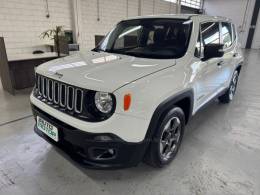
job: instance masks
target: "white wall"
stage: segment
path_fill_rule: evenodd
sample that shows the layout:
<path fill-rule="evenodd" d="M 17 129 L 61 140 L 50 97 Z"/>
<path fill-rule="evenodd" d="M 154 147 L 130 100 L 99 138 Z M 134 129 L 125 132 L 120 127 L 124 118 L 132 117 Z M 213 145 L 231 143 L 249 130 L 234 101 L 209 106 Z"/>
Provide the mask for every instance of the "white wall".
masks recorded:
<path fill-rule="evenodd" d="M 48 0 L 50 13 L 50 18 L 46 18 L 46 0 L 0 0 L 0 36 L 4 36 L 8 55 L 20 53 L 30 53 L 36 49 L 46 49 L 41 46 L 48 41 L 40 39 L 39 36 L 43 31 L 58 25 L 63 25 L 67 29 L 73 29 L 75 22 L 73 15 L 73 5 L 72 1 L 76 0 Z M 100 11 L 100 20 L 97 21 L 97 0 L 77 0 L 80 4 L 77 10 L 79 19 L 79 39 L 81 48 L 94 48 L 94 35 L 104 35 L 119 21 L 126 18 L 138 15 L 138 0 L 99 0 L 100 4 L 99 13 Z M 245 46 L 255 0 L 249 0 L 249 4 L 248 11 L 245 13 L 246 4 L 247 0 L 205 0 L 204 8 L 207 14 L 212 15 L 219 15 L 231 18 L 238 27 L 242 27 L 240 34 L 240 38 L 243 46 Z M 141 15 L 160 14 L 175 13 L 175 5 L 162 0 L 141 0 Z M 260 21 L 259 19 L 253 43 L 254 48 L 260 48 L 260 29 L 259 25 Z M 244 12 L 246 20 L 243 26 Z"/>
<path fill-rule="evenodd" d="M 232 19 L 238 28 L 240 41 L 242 45 L 242 47 L 245 47 L 248 33 L 249 26 L 250 26 L 253 9 L 255 2 L 255 0 L 205 0 L 204 5 L 205 13 L 209 15 L 222 16 L 228 17 L 228 18 Z M 249 1 L 247 12 L 246 9 L 247 1 Z M 245 14 L 245 21 L 243 25 L 243 20 Z"/>
<path fill-rule="evenodd" d="M 123 19 L 134 16 L 138 16 L 138 0 L 99 0 L 100 4 L 99 13 L 100 11 L 100 21 L 97 20 L 97 0 L 82 0 L 81 3 L 82 23 L 81 38 L 82 41 L 81 48 L 87 48 L 89 49 L 94 47 L 95 45 L 94 35 L 104 35 L 113 28 L 116 23 Z M 141 15 L 164 14 L 175 13 L 175 5 L 165 1 L 161 0 L 141 0 Z"/>
<path fill-rule="evenodd" d="M 32 53 L 33 50 L 40 49 L 46 50 L 42 45 L 50 41 L 40 39 L 39 36 L 42 32 L 57 25 L 63 25 L 67 29 L 73 29 L 76 25 L 79 30 L 78 38 L 81 48 L 87 48 L 89 49 L 94 47 L 94 35 L 104 35 L 119 21 L 125 18 L 139 15 L 138 14 L 138 0 L 99 0 L 100 8 L 100 20 L 97 21 L 97 0 L 48 0 L 49 4 L 50 18 L 46 18 L 46 0 L 0 0 L 0 36 L 4 36 L 8 55 L 23 53 Z M 141 0 L 141 15 L 156 14 L 167 14 L 176 12 L 174 4 L 160 0 Z M 77 1 L 77 8 L 73 7 L 75 1 Z"/>
<path fill-rule="evenodd" d="M 12 54 L 27 53 L 32 53 L 33 50 L 38 49 L 45 49 L 40 46 L 47 42 L 43 40 L 39 37 L 42 32 L 46 30 L 54 27 L 57 25 L 63 25 L 65 29 L 72 29 L 72 23 L 71 0 L 49 0 L 50 18 L 46 18 L 46 4 L 45 0 L 0 0 L 0 36 L 4 36 L 8 55 Z"/>

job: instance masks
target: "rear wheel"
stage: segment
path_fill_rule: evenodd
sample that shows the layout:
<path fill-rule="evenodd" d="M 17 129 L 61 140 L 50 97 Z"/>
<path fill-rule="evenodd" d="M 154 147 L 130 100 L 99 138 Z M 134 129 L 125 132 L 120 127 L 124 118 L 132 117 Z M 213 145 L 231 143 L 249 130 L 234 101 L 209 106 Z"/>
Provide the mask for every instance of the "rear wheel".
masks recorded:
<path fill-rule="evenodd" d="M 159 127 L 153 138 L 151 142 L 151 144 L 146 154 L 145 161 L 146 163 L 151 165 L 155 167 L 162 167 L 170 163 L 175 157 L 177 153 L 181 143 L 184 131 L 185 121 L 185 117 L 184 113 L 181 108 L 177 107 L 176 107 L 167 113 L 162 121 L 159 125 Z"/>
<path fill-rule="evenodd" d="M 232 101 L 234 97 L 236 91 L 238 79 L 239 74 L 238 70 L 235 70 L 235 72 L 233 74 L 231 82 L 229 87 L 225 94 L 223 94 L 223 95 L 219 97 L 219 101 L 222 103 L 228 103 Z"/>

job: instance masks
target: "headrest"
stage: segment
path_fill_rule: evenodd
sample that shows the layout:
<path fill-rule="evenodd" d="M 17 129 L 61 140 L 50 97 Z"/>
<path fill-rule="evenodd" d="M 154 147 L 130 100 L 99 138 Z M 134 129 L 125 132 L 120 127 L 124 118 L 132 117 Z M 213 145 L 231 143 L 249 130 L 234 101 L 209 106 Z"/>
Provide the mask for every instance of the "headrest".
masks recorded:
<path fill-rule="evenodd" d="M 163 41 L 164 41 L 165 35 L 165 30 L 163 29 L 156 29 L 154 33 L 154 38 L 153 38 L 155 43 L 159 43 Z"/>
<path fill-rule="evenodd" d="M 181 28 L 178 32 L 177 37 L 177 39 L 179 43 L 183 43 L 183 45 L 186 39 L 186 35 L 184 30 L 182 29 Z"/>

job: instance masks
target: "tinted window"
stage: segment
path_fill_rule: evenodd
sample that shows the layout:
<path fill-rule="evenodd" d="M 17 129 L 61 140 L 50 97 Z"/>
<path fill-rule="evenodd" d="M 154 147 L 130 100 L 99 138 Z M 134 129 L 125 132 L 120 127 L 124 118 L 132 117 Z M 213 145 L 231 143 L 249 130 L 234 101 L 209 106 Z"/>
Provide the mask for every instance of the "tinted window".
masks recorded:
<path fill-rule="evenodd" d="M 201 26 L 202 41 L 204 46 L 208 44 L 219 44 L 220 42 L 220 36 L 219 27 L 219 23 L 211 22 L 206 22 L 208 23 L 203 23 Z"/>
<path fill-rule="evenodd" d="M 224 47 L 225 48 L 227 48 L 231 46 L 232 44 L 232 28 L 230 23 L 222 22 L 222 25 L 221 30 L 222 36 Z"/>

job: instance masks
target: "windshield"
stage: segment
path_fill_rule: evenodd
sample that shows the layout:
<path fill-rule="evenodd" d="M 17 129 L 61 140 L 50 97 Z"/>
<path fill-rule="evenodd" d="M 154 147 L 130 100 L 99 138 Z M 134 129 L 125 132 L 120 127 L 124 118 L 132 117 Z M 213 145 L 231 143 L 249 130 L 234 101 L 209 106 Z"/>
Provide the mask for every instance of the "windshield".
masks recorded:
<path fill-rule="evenodd" d="M 102 41 L 93 51 L 102 51 L 121 54 L 129 55 L 138 57 L 166 59 L 171 58 L 178 58 L 183 56 L 186 52 L 189 42 L 192 26 L 192 20 L 170 19 L 152 19 L 137 19 L 125 21 L 120 22 Z"/>

